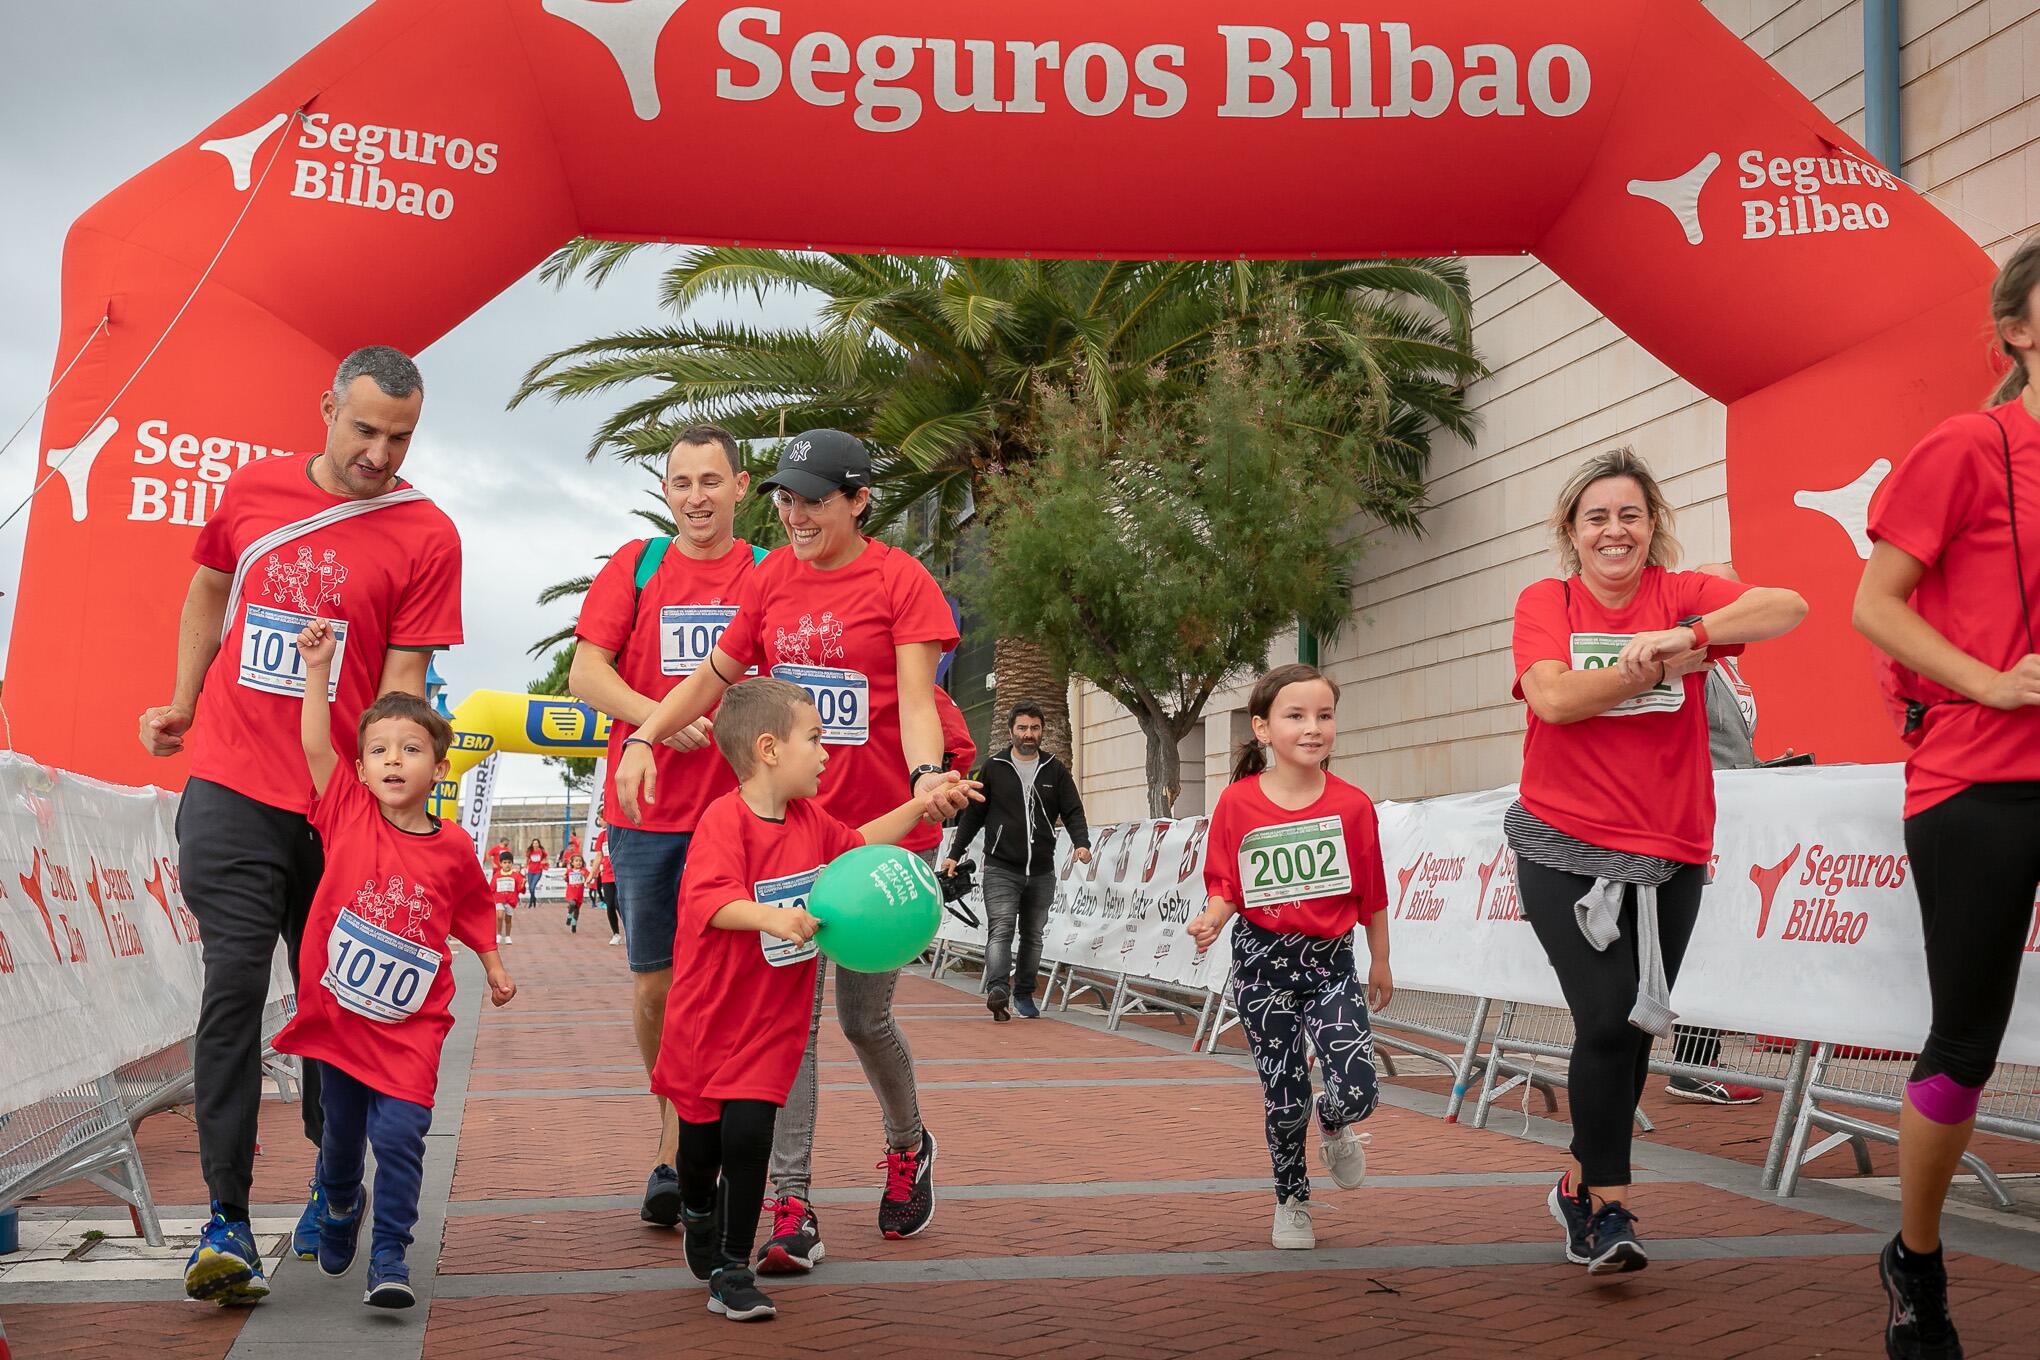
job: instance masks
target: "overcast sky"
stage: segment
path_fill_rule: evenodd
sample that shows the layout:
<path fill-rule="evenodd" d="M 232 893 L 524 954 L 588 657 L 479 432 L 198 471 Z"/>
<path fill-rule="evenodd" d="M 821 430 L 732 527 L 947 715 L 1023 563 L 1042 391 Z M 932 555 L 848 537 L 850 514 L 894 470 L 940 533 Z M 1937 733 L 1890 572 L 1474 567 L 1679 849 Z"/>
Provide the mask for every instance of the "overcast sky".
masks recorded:
<path fill-rule="evenodd" d="M 0 74 L 0 391 L 0 438 L 4 438 L 46 392 L 55 361 L 62 243 L 71 222 L 108 191 L 189 139 L 367 6 L 360 0 L 105 0 L 56 5 L 0 0 L 11 57 Z M 520 689 L 539 672 L 524 648 L 571 618 L 574 606 L 528 604 L 545 584 L 593 569 L 597 558 L 637 532 L 628 511 L 651 481 L 615 462 L 585 463 L 581 456 L 607 407 L 600 400 L 504 410 L 517 379 L 536 358 L 591 336 L 656 322 L 657 255 L 650 251 L 596 292 L 576 284 L 562 294 L 527 278 L 419 356 L 430 395 L 405 472 L 452 514 L 464 538 L 467 643 L 438 659 L 453 701 L 477 687 Z M 38 418 L 0 456 L 0 516 L 27 495 L 37 463 Z M 0 534 L 0 645 L 10 632 L 26 514 Z M 557 778 L 534 756 L 505 760 L 505 796 L 558 792 Z M 776 314 L 749 311 L 749 319 L 788 322 L 802 314 L 790 307 Z"/>

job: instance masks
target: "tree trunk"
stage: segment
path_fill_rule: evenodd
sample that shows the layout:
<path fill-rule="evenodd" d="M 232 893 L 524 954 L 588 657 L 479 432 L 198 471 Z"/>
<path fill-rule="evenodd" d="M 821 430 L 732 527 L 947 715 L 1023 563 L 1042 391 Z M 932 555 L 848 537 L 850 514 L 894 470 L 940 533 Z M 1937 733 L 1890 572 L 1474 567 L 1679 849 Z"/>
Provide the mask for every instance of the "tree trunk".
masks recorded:
<path fill-rule="evenodd" d="M 1148 815 L 1153 818 L 1170 818 L 1173 814 L 1173 807 L 1181 791 L 1180 740 L 1162 714 L 1137 710 L 1135 716 L 1146 739 L 1146 771 L 1148 794 Z"/>
<path fill-rule="evenodd" d="M 1045 732 L 1043 746 L 1068 765 L 1072 754 L 1072 730 L 1068 702 L 1069 678 L 1067 671 L 1055 665 L 1040 645 L 1024 637 L 1000 636 L 994 647 L 995 707 L 992 744 L 994 748 L 1005 745 L 1009 732 L 1008 715 L 1012 704 L 1025 700 L 1038 704 L 1043 709 Z"/>

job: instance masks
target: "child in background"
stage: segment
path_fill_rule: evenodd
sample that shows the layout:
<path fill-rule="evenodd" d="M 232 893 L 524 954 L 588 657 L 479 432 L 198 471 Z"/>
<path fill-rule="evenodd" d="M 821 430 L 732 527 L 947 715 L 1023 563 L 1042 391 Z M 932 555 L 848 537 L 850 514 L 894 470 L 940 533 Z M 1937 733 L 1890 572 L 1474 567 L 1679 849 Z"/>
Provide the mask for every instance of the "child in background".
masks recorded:
<path fill-rule="evenodd" d="M 864 844 L 897 843 L 930 811 L 924 800 L 911 801 L 854 831 L 813 803 L 827 757 L 819 715 L 804 689 L 780 679 L 760 678 L 740 682 L 725 692 L 714 725 L 715 742 L 740 779 L 739 787 L 712 802 L 700 818 L 682 879 L 675 967 L 661 1046 L 651 1080 L 654 1092 L 672 1101 L 679 1119 L 679 1171 L 686 1260 L 695 1276 L 710 1282 L 708 1309 L 738 1322 L 772 1318 L 777 1310 L 756 1286 L 751 1264 L 777 1113 L 786 1100 L 805 1050 L 816 978 L 816 920 L 806 912 L 808 894 L 820 870 L 838 855 Z"/>
<path fill-rule="evenodd" d="M 297 1013 L 275 1040 L 275 1048 L 322 1062 L 323 1138 L 317 1164 L 325 1204 L 319 1225 L 318 1265 L 327 1276 L 342 1276 L 353 1262 L 364 1217 L 374 1220 L 364 1301 L 373 1307 L 406 1308 L 415 1303 L 405 1256 L 417 1218 L 423 1155 L 455 979 L 445 952 L 450 934 L 464 940 L 480 957 L 495 1006 L 509 1002 L 517 990 L 495 949 L 482 949 L 491 892 L 465 832 L 426 813 L 428 795 L 445 774 L 452 727 L 420 697 L 399 690 L 384 694 L 360 717 L 358 766 L 344 769 L 331 743 L 327 679 L 336 648 L 331 624 L 316 619 L 302 630 L 298 644 L 306 668 L 300 735 L 317 794 L 309 817 L 324 843 L 325 869 L 302 940 L 301 975 L 320 983 L 299 989 Z M 373 1214 L 366 1214 L 365 1153 L 372 1142 L 376 1160 Z"/>
<path fill-rule="evenodd" d="M 1244 745 L 1210 820 L 1205 876 L 1209 905 L 1185 927 L 1202 953 L 1237 912 L 1232 940 L 1234 1001 L 1264 1087 L 1266 1128 L 1278 1198 L 1271 1239 L 1277 1249 L 1314 1248 L 1304 1143 L 1313 1107 L 1307 1045 L 1316 1053 L 1325 1086 L 1314 1107 L 1327 1171 L 1340 1188 L 1356 1188 L 1365 1176 L 1365 1137 L 1353 1127 L 1373 1113 L 1378 1097 L 1368 1006 L 1385 1007 L 1392 993 L 1385 882 L 1374 806 L 1364 791 L 1328 773 L 1338 689 L 1313 667 L 1288 664 L 1263 675 L 1248 699 L 1254 739 Z M 1364 922 L 1372 960 L 1365 998 L 1355 972 L 1352 931 Z"/>
<path fill-rule="evenodd" d="M 498 856 L 491 883 L 497 923 L 497 945 L 510 944 L 514 914 L 522 887 L 510 853 L 506 850 Z"/>
<path fill-rule="evenodd" d="M 577 851 L 569 853 L 565 876 L 565 893 L 567 912 L 567 923 L 571 933 L 577 933 L 578 920 L 584 898 L 587 879 L 587 869 L 582 855 Z"/>

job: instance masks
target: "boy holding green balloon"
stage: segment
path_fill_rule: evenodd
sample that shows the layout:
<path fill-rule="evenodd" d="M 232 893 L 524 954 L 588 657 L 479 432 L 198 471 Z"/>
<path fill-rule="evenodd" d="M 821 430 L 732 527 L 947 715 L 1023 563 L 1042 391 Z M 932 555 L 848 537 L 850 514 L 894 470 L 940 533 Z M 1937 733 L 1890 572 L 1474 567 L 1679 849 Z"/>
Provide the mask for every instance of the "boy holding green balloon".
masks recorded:
<path fill-rule="evenodd" d="M 757 1285 L 749 1265 L 762 1204 L 776 1116 L 793 1084 L 807 1039 L 820 943 L 842 963 L 863 969 L 908 947 L 924 948 L 939 919 L 939 890 L 925 862 L 902 851 L 876 851 L 907 836 L 930 810 L 924 798 L 910 801 L 856 830 L 832 818 L 813 802 L 827 757 L 819 714 L 804 690 L 788 681 L 760 677 L 733 685 L 723 696 L 713 732 L 717 746 L 739 777 L 739 788 L 711 802 L 698 823 L 681 886 L 673 981 L 652 1089 L 672 1102 L 680 1120 L 679 1171 L 686 1259 L 695 1276 L 710 1282 L 709 1310 L 740 1322 L 772 1318 L 777 1310 Z M 831 864 L 868 845 L 873 851 Z"/>

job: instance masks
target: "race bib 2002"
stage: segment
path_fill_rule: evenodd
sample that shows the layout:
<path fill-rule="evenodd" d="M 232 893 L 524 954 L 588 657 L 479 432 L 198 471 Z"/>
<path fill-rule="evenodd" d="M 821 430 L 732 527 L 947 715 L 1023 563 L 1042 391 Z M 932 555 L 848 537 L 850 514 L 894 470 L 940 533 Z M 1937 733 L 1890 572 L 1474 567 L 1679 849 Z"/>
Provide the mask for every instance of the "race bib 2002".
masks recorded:
<path fill-rule="evenodd" d="M 1341 817 L 1332 816 L 1258 828 L 1243 837 L 1239 851 L 1239 868 L 1244 908 L 1263 908 L 1280 903 L 1346 895 L 1353 891 L 1353 881 Z"/>

